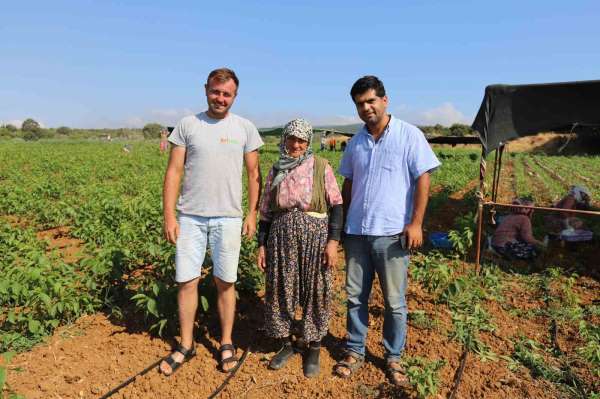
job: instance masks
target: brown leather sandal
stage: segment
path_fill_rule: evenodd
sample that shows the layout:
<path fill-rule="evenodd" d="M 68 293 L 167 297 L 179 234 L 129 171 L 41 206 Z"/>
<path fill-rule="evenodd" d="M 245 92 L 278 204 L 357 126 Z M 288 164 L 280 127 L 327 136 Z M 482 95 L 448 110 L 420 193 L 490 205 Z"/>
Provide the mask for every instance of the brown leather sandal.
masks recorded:
<path fill-rule="evenodd" d="M 226 358 L 221 358 L 219 361 L 219 370 L 225 373 L 233 372 L 237 367 L 238 362 L 239 360 L 236 356 L 236 349 L 234 345 L 230 344 L 223 344 L 219 349 L 220 357 L 223 352 L 229 350 L 234 354 Z M 237 364 L 233 367 L 228 369 L 224 369 L 224 365 L 235 362 Z"/>

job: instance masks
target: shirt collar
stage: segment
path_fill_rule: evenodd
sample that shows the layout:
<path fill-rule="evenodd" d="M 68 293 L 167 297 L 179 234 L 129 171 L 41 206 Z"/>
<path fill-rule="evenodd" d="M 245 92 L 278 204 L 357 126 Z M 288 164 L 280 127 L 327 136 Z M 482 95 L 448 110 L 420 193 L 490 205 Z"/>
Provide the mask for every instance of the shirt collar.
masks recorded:
<path fill-rule="evenodd" d="M 390 113 L 390 119 L 379 141 L 383 140 L 388 134 L 389 130 L 390 130 L 393 123 L 395 123 L 396 118 L 392 115 Z M 366 124 L 363 124 L 362 128 L 359 130 L 358 134 L 360 135 L 364 135 L 367 137 L 372 137 L 367 128 Z"/>

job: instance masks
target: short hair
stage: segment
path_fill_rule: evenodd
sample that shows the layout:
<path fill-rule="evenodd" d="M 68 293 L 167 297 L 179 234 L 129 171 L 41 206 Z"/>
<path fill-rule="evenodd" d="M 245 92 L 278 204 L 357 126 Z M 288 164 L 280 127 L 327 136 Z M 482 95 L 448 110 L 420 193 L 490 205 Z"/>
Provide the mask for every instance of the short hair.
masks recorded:
<path fill-rule="evenodd" d="M 362 94 L 372 89 L 374 90 L 376 95 L 381 98 L 385 96 L 386 94 L 384 86 L 380 79 L 375 76 L 371 75 L 367 75 L 357 80 L 353 85 L 350 92 L 351 97 L 353 101 L 356 95 Z"/>
<path fill-rule="evenodd" d="M 212 79 L 214 79 L 219 82 L 223 83 L 229 80 L 233 80 L 236 85 L 236 90 L 239 86 L 239 80 L 234 71 L 228 68 L 222 67 L 224 68 L 219 68 L 214 70 L 209 73 L 207 80 L 207 86 L 209 86 Z"/>

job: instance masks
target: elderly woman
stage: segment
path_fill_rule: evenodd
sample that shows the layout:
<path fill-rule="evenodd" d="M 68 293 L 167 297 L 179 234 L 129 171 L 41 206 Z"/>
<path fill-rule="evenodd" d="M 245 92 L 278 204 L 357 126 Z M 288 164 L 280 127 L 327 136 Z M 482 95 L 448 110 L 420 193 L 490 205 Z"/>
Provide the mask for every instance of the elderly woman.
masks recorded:
<path fill-rule="evenodd" d="M 332 168 L 325 160 L 312 154 L 311 145 L 313 132 L 310 124 L 302 119 L 294 119 L 284 127 L 280 145 L 280 156 L 268 175 L 261 201 L 258 240 L 258 267 L 266 272 L 265 327 L 267 335 L 281 340 L 281 348 L 269 363 L 269 368 L 276 370 L 282 368 L 294 353 L 291 337 L 294 329 L 296 309 L 301 308 L 302 317 L 299 328 L 303 339 L 308 345 L 304 356 L 303 370 L 306 377 L 319 375 L 320 340 L 327 334 L 330 311 L 332 288 L 332 270 L 337 262 L 338 243 L 342 227 L 342 198 Z"/>
<path fill-rule="evenodd" d="M 493 235 L 492 244 L 493 248 L 501 254 L 510 258 L 525 260 L 532 259 L 537 256 L 538 249 L 545 247 L 545 244 L 535 239 L 532 232 L 532 228 L 531 217 L 534 209 L 515 207 L 511 209 L 511 214 L 504 217 Z M 525 199 L 516 199 L 512 201 L 514 205 L 533 206 L 533 201 Z"/>

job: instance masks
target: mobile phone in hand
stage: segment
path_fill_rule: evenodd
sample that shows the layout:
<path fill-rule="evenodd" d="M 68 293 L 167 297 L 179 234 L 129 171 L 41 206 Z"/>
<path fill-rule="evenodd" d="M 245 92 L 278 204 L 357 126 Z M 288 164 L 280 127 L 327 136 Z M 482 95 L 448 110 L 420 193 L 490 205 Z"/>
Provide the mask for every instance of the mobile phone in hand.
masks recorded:
<path fill-rule="evenodd" d="M 403 250 L 407 250 L 408 249 L 407 244 L 407 236 L 405 233 L 401 233 L 399 237 L 399 242 Z"/>

